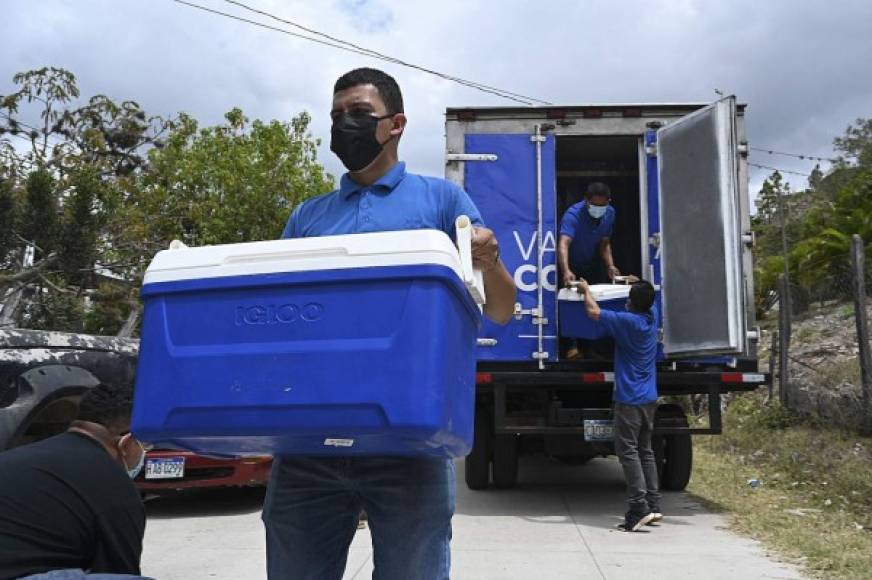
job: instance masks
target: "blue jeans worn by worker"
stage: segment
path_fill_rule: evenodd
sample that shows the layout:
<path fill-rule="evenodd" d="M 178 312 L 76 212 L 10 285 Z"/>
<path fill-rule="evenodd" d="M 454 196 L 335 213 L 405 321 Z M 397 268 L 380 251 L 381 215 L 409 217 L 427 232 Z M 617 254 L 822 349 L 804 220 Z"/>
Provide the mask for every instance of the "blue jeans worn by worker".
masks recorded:
<path fill-rule="evenodd" d="M 97 573 L 91 574 L 79 569 L 66 569 L 62 570 L 55 570 L 43 573 L 31 575 L 18 580 L 153 580 L 152 578 L 136 575 L 103 573 Z"/>
<path fill-rule="evenodd" d="M 451 520 L 455 506 L 455 468 L 452 460 L 422 457 L 284 457 L 275 459 L 262 516 L 266 529 L 268 580 L 340 580 L 345 569 L 348 549 L 357 528 L 358 517 L 362 509 L 366 511 L 373 544 L 374 580 L 444 580 L 449 578 L 450 558 Z"/>

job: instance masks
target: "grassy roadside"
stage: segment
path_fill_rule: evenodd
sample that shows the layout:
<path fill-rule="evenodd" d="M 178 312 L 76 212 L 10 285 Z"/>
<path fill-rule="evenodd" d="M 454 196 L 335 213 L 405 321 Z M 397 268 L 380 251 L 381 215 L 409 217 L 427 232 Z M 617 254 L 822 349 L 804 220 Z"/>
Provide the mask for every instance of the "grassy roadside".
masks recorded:
<path fill-rule="evenodd" d="M 734 529 L 760 540 L 768 548 L 800 563 L 810 575 L 828 578 L 872 578 L 872 440 L 821 426 L 798 423 L 775 407 L 764 406 L 760 394 L 748 394 L 733 400 L 725 416 L 724 436 L 695 438 L 693 476 L 688 490 L 716 509 L 728 512 Z M 759 480 L 756 488 L 748 480 Z"/>

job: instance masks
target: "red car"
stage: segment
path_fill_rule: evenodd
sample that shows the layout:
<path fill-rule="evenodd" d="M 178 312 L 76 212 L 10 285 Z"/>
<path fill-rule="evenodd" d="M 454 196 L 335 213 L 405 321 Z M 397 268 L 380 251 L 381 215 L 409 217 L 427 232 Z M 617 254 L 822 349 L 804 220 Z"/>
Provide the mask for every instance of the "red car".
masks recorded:
<path fill-rule="evenodd" d="M 140 491 L 153 491 L 213 487 L 248 487 L 265 486 L 268 481 L 273 457 L 267 456 L 232 458 L 227 459 L 201 456 L 191 452 L 160 449 L 148 451 L 142 471 L 134 480 Z"/>

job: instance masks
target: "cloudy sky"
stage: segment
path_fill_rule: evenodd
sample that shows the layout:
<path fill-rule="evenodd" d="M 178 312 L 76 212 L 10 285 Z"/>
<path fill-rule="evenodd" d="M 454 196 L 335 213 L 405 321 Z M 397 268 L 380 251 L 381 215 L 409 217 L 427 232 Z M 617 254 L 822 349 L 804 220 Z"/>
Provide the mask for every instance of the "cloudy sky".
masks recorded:
<path fill-rule="evenodd" d="M 244 0 L 250 5 L 343 39 L 430 68 L 558 103 L 711 101 L 716 89 L 735 94 L 748 105 L 748 130 L 751 146 L 827 157 L 832 155 L 832 139 L 857 117 L 872 117 L 872 3 L 868 0 L 537 0 Z M 313 115 L 312 133 L 328 141 L 331 86 L 337 75 L 357 66 L 379 66 L 394 75 L 403 87 L 410 122 L 401 152 L 414 171 L 442 175 L 444 109 L 448 106 L 505 104 L 509 102 L 435 77 L 210 14 L 167 0 L 4 0 L 0 32 L 0 94 L 11 91 L 13 73 L 46 65 L 66 67 L 77 75 L 84 96 L 102 92 L 116 99 L 135 99 L 151 114 L 191 113 L 204 123 L 220 123 L 223 113 L 237 105 L 251 117 L 286 119 L 304 109 Z M 814 165 L 809 161 L 754 152 L 751 161 L 807 174 Z M 268 22 L 222 0 L 190 0 L 212 8 Z M 320 157 L 334 175 L 342 171 L 338 162 L 324 145 Z M 767 172 L 754 169 L 751 186 L 755 191 Z M 790 175 L 793 185 L 805 186 L 805 177 Z"/>

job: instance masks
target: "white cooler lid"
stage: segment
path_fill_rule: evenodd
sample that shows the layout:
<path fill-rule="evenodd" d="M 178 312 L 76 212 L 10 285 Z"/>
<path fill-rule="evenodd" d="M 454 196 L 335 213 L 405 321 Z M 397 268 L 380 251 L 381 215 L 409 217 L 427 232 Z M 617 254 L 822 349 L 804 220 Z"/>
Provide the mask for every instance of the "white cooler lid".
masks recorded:
<path fill-rule="evenodd" d="M 144 275 L 143 284 L 246 275 L 387 266 L 430 264 L 445 266 L 451 269 L 463 280 L 460 258 L 456 247 L 446 233 L 436 230 L 412 230 L 267 241 L 199 247 L 182 247 L 158 252 Z"/>
<path fill-rule="evenodd" d="M 591 292 L 594 298 L 598 302 L 628 298 L 631 286 L 627 285 L 611 284 L 594 284 L 589 286 Z M 562 288 L 558 294 L 558 300 L 575 301 L 584 301 L 583 294 L 570 288 Z"/>

